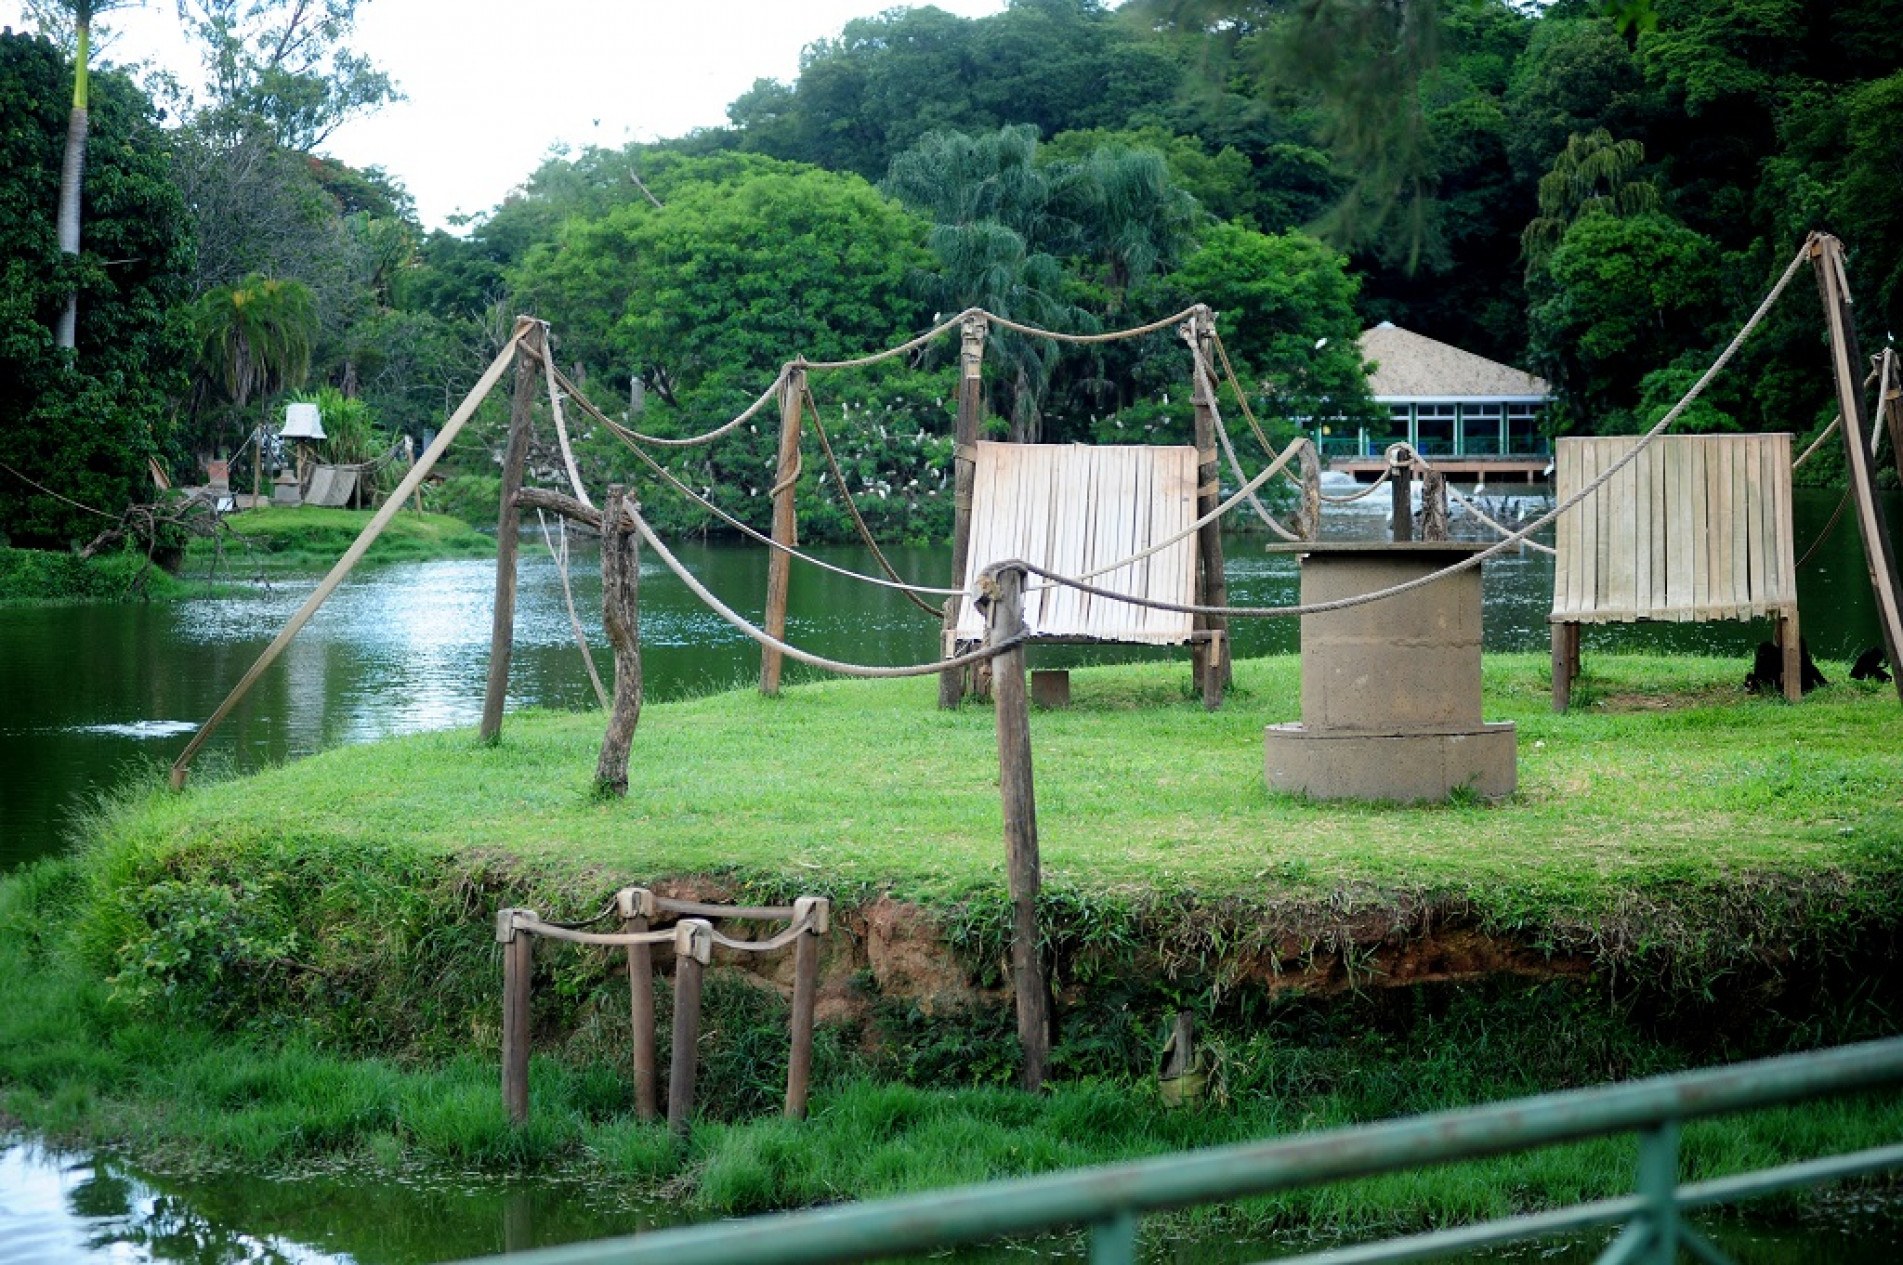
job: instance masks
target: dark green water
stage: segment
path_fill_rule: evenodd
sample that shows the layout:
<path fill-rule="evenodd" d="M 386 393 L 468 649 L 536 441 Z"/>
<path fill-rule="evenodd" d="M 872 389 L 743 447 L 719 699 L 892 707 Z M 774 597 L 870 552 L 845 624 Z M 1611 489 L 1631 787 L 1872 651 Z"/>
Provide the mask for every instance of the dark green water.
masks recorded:
<path fill-rule="evenodd" d="M 457 1174 L 365 1178 L 342 1173 L 283 1180 L 241 1176 L 178 1178 L 153 1176 L 107 1156 L 56 1153 L 20 1144 L 0 1151 L 0 1265 L 418 1265 L 647 1231 L 673 1222 L 668 1207 L 632 1199 L 624 1192 L 557 1178 L 505 1181 Z M 1741 1265 L 1876 1265 L 1897 1260 L 1896 1240 L 1850 1223 L 1770 1227 L 1732 1220 L 1703 1223 L 1707 1233 Z M 1310 1238 L 1262 1241 L 1221 1237 L 1161 1242 L 1153 1235 L 1145 1241 L 1145 1260 L 1180 1265 L 1234 1265 L 1298 1254 L 1327 1245 Z M 1445 1258 L 1457 1262 L 1535 1261 L 1579 1265 L 1595 1260 L 1610 1232 Z M 1073 1235 L 933 1256 L 975 1264 L 1086 1259 L 1082 1237 Z"/>
<path fill-rule="evenodd" d="M 127 764 L 168 764 L 313 587 L 314 577 L 245 596 L 172 604 L 0 608 L 0 656 L 7 698 L 0 714 L 0 870 L 60 848 L 62 826 L 83 796 L 124 776 Z M 473 725 L 479 716 L 488 648 L 494 566 L 481 562 L 439 562 L 370 570 L 341 588 L 230 718 L 200 758 L 251 769 L 336 745 L 425 729 Z M 917 662 L 936 654 L 937 626 L 892 592 L 798 565 L 791 590 L 790 637 L 819 653 L 865 662 Z M 752 680 L 758 672 L 758 651 L 651 560 L 644 569 L 641 613 L 645 680 L 650 698 L 664 699 Z M 523 563 L 511 705 L 592 708 L 594 700 L 574 647 L 555 568 L 532 541 Z M 1846 520 L 1798 576 L 1806 639 L 1820 659 L 1847 659 L 1878 640 L 1858 538 Z M 1491 651 L 1546 648 L 1552 559 L 1532 551 L 1486 564 L 1486 638 Z M 1739 658 L 1741 679 L 1769 623 L 1643 624 L 1588 630 L 1586 649 L 1636 648 L 1717 653 Z M 751 547 L 687 545 L 679 555 L 717 594 L 756 619 L 765 589 L 765 550 Z M 1264 554 L 1260 537 L 1228 541 L 1229 592 L 1236 605 L 1293 602 L 1297 581 L 1292 558 Z M 1295 620 L 1238 621 L 1235 650 L 1242 656 L 1291 651 L 1298 645 Z M 599 633 L 599 575 L 590 556 L 575 565 L 577 602 L 605 675 L 610 669 Z M 902 575 L 943 584 L 950 564 L 945 549 L 899 549 L 891 555 Z M 1033 662 L 1060 665 L 1167 654 L 1137 649 L 1053 647 L 1033 651 Z M 1796 538 L 1806 548 L 1837 503 L 1835 494 L 1798 493 Z M 1380 513 L 1333 517 L 1330 535 L 1376 535 L 1384 529 Z M 820 550 L 838 564 L 870 573 L 875 568 L 863 549 Z M 1903 499 L 1891 498 L 1892 521 L 1903 521 Z"/>

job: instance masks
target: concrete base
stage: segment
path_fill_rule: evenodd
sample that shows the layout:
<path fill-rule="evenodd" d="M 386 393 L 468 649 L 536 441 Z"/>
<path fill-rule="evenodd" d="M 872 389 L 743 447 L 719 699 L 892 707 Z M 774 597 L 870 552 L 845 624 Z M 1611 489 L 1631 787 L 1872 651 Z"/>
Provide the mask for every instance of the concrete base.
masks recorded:
<path fill-rule="evenodd" d="M 1270 790 L 1306 794 L 1312 798 L 1403 802 L 1444 801 L 1455 787 L 1468 786 L 1482 798 L 1495 799 L 1511 795 L 1517 786 L 1516 735 L 1513 723 L 1491 723 L 1476 728 L 1397 733 L 1315 732 L 1299 724 L 1271 725 L 1265 729 L 1265 774 Z"/>

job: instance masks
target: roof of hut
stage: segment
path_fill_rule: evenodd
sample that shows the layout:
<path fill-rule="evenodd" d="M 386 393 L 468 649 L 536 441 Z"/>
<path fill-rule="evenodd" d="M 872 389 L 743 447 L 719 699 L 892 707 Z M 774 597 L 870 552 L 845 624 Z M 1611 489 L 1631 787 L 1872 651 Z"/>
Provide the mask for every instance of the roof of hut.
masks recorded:
<path fill-rule="evenodd" d="M 1376 366 L 1369 379 L 1370 393 L 1380 401 L 1477 399 L 1486 400 L 1543 400 L 1552 393 L 1542 378 L 1391 324 L 1384 322 L 1363 332 L 1358 340 L 1363 358 Z"/>

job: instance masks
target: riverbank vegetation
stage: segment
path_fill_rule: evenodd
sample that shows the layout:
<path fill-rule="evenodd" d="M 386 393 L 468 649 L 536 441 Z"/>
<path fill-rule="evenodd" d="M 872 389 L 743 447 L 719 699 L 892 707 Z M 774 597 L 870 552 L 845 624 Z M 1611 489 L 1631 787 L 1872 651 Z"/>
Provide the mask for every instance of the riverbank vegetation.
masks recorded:
<path fill-rule="evenodd" d="M 247 567 L 260 567 L 270 571 L 326 572 L 358 537 L 373 515 L 373 511 L 306 507 L 268 507 L 226 515 L 224 521 L 229 537 L 218 544 L 223 565 L 241 576 Z M 459 518 L 437 513 L 418 513 L 406 510 L 394 516 L 365 555 L 362 565 L 445 559 L 494 557 L 494 537 L 483 535 Z M 210 566 L 214 557 L 211 542 L 196 542 L 187 555 L 187 571 Z"/>
<path fill-rule="evenodd" d="M 1260 777 L 1260 726 L 1296 711 L 1295 660 L 1243 660 L 1223 711 L 1203 713 L 1179 664 L 1078 670 L 1072 710 L 1034 716 L 1047 943 L 1059 1000 L 1054 1093 L 1029 1099 L 1007 1089 L 1017 1057 L 1001 970 L 1006 930 L 991 714 L 981 706 L 936 712 L 930 681 L 801 685 L 770 701 L 747 690 L 646 708 L 625 802 L 589 790 L 598 716 L 512 715 L 497 747 L 451 732 L 345 748 L 232 782 L 205 777 L 183 796 L 132 787 L 88 818 L 79 850 L 0 883 L 0 1108 L 38 1131 L 126 1143 L 184 1163 L 585 1166 L 689 1196 L 705 1212 L 753 1211 L 1256 1137 L 1854 1039 L 1890 1030 L 1900 982 L 1890 947 L 1903 920 L 1903 760 L 1888 741 L 1894 698 L 1850 684 L 1824 688 L 1796 706 L 1743 694 L 1728 661 L 1593 656 L 1574 713 L 1550 714 L 1541 658 L 1503 655 L 1486 663 L 1487 714 L 1520 724 L 1521 791 L 1507 803 L 1414 808 L 1325 805 L 1267 793 Z M 785 1059 L 784 1006 L 774 975 L 717 967 L 707 1001 L 700 1126 L 685 1152 L 627 1117 L 626 982 L 615 954 L 552 947 L 540 957 L 532 1125 L 508 1129 L 494 1079 L 499 1005 L 491 916 L 503 904 L 583 918 L 629 882 L 748 901 L 827 893 L 837 908 L 824 956 L 814 1118 L 804 1125 L 771 1120 Z M 1420 1225 L 1623 1189 L 1630 1145 L 1607 1143 L 1258 1204 L 1243 1213 L 1263 1225 Z M 1697 1174 L 1895 1136 L 1903 1105 L 1885 1098 L 1698 1127 L 1687 1145 Z M 1197 1014 L 1210 1094 L 1191 1110 L 1163 1109 L 1153 1076 L 1175 1010 Z"/>
<path fill-rule="evenodd" d="M 118 550 L 85 559 L 71 551 L 12 548 L 0 545 L 0 603 L 105 602 L 136 600 L 168 600 L 193 595 L 200 590 L 151 563 L 143 552 L 130 549 Z"/>

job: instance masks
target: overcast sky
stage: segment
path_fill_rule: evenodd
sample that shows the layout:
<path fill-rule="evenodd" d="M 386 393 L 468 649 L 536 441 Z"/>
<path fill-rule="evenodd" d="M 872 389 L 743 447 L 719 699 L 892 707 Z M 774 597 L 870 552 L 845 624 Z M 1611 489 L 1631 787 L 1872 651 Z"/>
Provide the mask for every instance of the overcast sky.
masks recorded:
<path fill-rule="evenodd" d="M 392 75 L 409 99 L 339 130 L 322 149 L 352 166 L 382 166 L 408 187 L 426 227 L 444 227 L 449 215 L 487 211 L 532 171 L 552 145 L 619 144 L 677 136 L 695 127 L 723 125 L 726 105 L 761 77 L 792 80 L 804 45 L 839 33 L 846 21 L 904 4 L 894 0 L 364 0 L 353 45 Z M 182 39 L 173 0 L 147 0 L 144 8 L 106 14 L 105 25 L 118 33 L 103 59 L 122 64 L 149 60 L 192 82 L 199 74 L 197 55 Z M 936 7 L 968 17 L 999 12 L 1006 0 L 935 0 Z M 21 0 L 0 0 L 0 24 L 26 29 Z"/>

